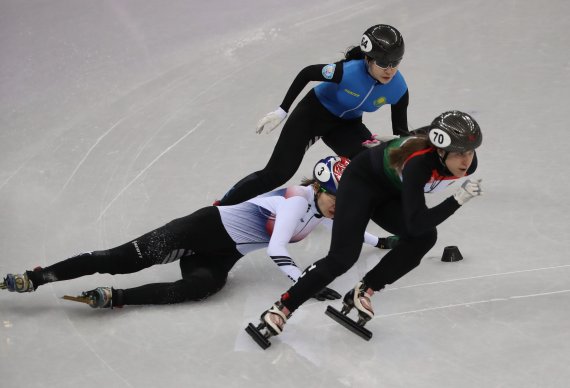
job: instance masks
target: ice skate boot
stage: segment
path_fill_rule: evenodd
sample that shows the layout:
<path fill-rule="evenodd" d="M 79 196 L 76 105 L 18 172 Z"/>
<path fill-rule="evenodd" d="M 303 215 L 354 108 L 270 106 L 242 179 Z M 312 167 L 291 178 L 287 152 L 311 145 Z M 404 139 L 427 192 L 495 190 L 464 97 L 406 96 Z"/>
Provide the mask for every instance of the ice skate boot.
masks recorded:
<path fill-rule="evenodd" d="M 65 295 L 62 299 L 74 301 L 87 304 L 93 308 L 113 308 L 112 297 L 113 291 L 111 287 L 99 287 L 93 290 L 83 292 L 81 296 L 74 297 L 74 296 Z"/>
<path fill-rule="evenodd" d="M 380 249 L 392 249 L 398 245 L 399 243 L 399 237 L 397 236 L 389 236 L 384 238 L 380 237 L 378 242 L 376 246 Z"/>
<path fill-rule="evenodd" d="M 30 271 L 26 271 L 26 273 L 22 274 L 7 274 L 3 281 L 4 282 L 0 282 L 0 289 L 5 289 L 11 292 L 16 292 L 20 293 L 31 292 L 36 291 L 32 281 L 30 279 L 28 273 Z"/>
<path fill-rule="evenodd" d="M 280 334 L 283 330 L 284 326 L 291 314 L 290 313 L 286 315 L 283 311 L 284 306 L 278 301 L 268 310 L 263 313 L 260 318 L 261 322 L 256 326 L 251 323 L 249 323 L 245 330 L 254 340 L 258 345 L 264 349 L 267 349 L 271 344 L 268 339 L 272 336 Z"/>
<path fill-rule="evenodd" d="M 327 306 L 326 314 L 337 322 L 361 337 L 366 340 L 370 340 L 372 333 L 363 326 L 374 317 L 374 313 L 370 299 L 372 295 L 365 291 L 369 288 L 361 281 L 343 297 L 343 306 L 340 312 L 331 306 Z M 358 315 L 357 322 L 347 316 L 353 308 L 356 308 Z"/>

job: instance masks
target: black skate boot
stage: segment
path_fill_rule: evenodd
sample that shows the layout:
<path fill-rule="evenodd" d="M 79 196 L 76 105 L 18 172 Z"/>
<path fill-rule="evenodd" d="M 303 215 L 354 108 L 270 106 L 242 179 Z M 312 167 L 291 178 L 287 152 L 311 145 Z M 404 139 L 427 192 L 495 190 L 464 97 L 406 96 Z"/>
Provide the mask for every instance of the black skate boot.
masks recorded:
<path fill-rule="evenodd" d="M 261 322 L 258 326 L 254 326 L 252 323 L 249 323 L 245 330 L 254 340 L 258 345 L 264 349 L 267 349 L 271 344 L 268 339 L 272 336 L 277 335 L 281 333 L 287 320 L 292 314 L 286 314 L 282 311 L 284 307 L 279 300 L 268 310 L 263 313 L 260 318 Z"/>
<path fill-rule="evenodd" d="M 327 315 L 345 327 L 366 340 L 370 340 L 372 333 L 363 326 L 374 317 L 374 313 L 370 299 L 372 295 L 365 292 L 368 288 L 361 280 L 357 285 L 346 294 L 343 299 L 343 306 L 340 312 L 329 305 L 326 311 L 326 315 Z M 356 308 L 358 315 L 358 319 L 356 322 L 347 316 L 348 314 L 353 308 Z"/>
<path fill-rule="evenodd" d="M 0 289 L 5 289 L 11 292 L 25 293 L 26 292 L 32 292 L 36 289 L 29 275 L 32 271 L 27 271 L 23 274 L 7 274 L 3 281 L 4 282 L 0 282 Z"/>
<path fill-rule="evenodd" d="M 87 304 L 93 308 L 113 308 L 113 303 L 112 299 L 113 289 L 110 287 L 99 287 L 93 290 L 83 292 L 81 296 L 77 296 L 77 297 L 65 295 L 62 299 L 74 301 Z"/>

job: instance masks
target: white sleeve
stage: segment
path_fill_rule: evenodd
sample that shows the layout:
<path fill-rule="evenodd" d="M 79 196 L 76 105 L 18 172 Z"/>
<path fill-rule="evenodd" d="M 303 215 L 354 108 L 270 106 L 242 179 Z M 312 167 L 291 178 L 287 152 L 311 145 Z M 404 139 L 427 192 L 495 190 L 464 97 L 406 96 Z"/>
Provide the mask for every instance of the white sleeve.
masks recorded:
<path fill-rule="evenodd" d="M 296 282 L 302 272 L 293 260 L 288 252 L 287 247 L 294 233 L 300 219 L 306 214 L 308 203 L 305 198 L 299 196 L 296 196 L 285 199 L 276 209 L 274 228 L 267 248 L 267 253 L 271 258 L 288 277 Z"/>
<path fill-rule="evenodd" d="M 379 237 L 371 234 L 367 232 L 365 232 L 364 237 L 364 241 L 365 243 L 370 245 L 375 246 L 377 245 L 379 241 Z"/>
<path fill-rule="evenodd" d="M 377 245 L 379 241 L 379 237 L 374 235 L 367 232 L 365 232 L 364 237 L 364 243 L 374 246 L 376 246 Z M 329 230 L 332 230 L 333 220 L 326 218 L 325 217 L 321 223 L 326 226 Z"/>

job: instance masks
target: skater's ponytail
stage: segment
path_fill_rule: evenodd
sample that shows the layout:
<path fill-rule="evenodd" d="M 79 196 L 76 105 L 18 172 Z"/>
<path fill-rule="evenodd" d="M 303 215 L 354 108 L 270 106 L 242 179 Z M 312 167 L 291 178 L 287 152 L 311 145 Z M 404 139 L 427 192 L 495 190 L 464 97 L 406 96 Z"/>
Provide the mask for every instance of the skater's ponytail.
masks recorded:
<path fill-rule="evenodd" d="M 399 171 L 401 171 L 406 160 L 414 153 L 419 151 L 428 149 L 433 148 L 427 136 L 423 135 L 417 135 L 407 139 L 398 147 L 394 148 L 389 151 L 389 163 L 391 167 Z"/>
<path fill-rule="evenodd" d="M 360 46 L 350 46 L 344 54 L 344 58 L 343 61 L 357 60 L 366 58 L 365 57 L 365 55 L 360 48 Z"/>

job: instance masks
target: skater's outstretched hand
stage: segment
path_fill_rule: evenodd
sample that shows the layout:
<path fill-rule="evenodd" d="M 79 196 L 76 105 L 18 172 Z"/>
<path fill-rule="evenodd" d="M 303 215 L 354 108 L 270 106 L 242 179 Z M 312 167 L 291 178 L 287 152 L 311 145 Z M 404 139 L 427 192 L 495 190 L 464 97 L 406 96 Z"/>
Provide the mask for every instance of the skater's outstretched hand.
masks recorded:
<path fill-rule="evenodd" d="M 337 292 L 334 290 L 327 287 L 326 287 L 319 291 L 312 297 L 320 301 L 340 299 L 341 295 Z"/>
<path fill-rule="evenodd" d="M 287 114 L 280 106 L 278 109 L 274 111 L 269 113 L 260 120 L 257 125 L 256 129 L 256 133 L 258 134 L 262 133 L 265 128 L 266 133 L 268 134 L 278 127 L 282 121 L 286 118 Z"/>

